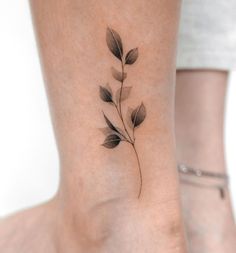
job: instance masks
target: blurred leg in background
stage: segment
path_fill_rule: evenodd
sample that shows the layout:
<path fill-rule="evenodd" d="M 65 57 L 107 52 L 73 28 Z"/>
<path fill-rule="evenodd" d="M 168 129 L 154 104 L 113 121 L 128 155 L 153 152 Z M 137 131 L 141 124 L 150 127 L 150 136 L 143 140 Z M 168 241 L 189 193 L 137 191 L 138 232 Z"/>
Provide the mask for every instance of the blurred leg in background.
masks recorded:
<path fill-rule="evenodd" d="M 176 132 L 177 158 L 179 164 L 183 164 L 192 169 L 185 173 L 180 173 L 182 191 L 184 215 L 187 235 L 191 253 L 207 253 L 211 252 L 218 253 L 231 253 L 236 252 L 235 240 L 236 236 L 234 220 L 230 201 L 230 197 L 225 176 L 227 173 L 224 155 L 224 109 L 227 86 L 228 72 L 236 67 L 236 31 L 235 27 L 236 19 L 236 4 L 234 0 L 225 1 L 203 0 L 183 0 L 179 37 L 177 64 L 176 109 Z"/>
<path fill-rule="evenodd" d="M 192 168 L 219 174 L 227 174 L 224 153 L 224 108 L 228 73 L 225 71 L 203 70 L 183 70 L 177 72 L 176 101 L 176 125 L 177 155 L 179 164 L 183 163 Z M 187 235 L 191 253 L 206 252 L 224 253 L 222 252 L 232 253 L 236 251 L 236 246 L 235 242 L 236 234 L 234 221 L 230 199 L 230 195 L 224 179 L 202 177 L 198 177 L 193 175 L 180 175 L 183 201 L 183 208 Z M 220 190 L 218 186 L 224 188 L 224 196 L 221 196 Z"/>

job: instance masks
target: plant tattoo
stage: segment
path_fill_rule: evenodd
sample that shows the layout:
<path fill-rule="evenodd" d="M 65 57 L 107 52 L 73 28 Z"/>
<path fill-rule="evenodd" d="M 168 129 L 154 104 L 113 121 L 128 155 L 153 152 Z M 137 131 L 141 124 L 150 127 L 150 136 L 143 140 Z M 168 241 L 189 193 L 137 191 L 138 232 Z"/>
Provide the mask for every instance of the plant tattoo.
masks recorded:
<path fill-rule="evenodd" d="M 106 136 L 103 146 L 109 149 L 115 148 L 122 141 L 129 143 L 132 147 L 134 151 L 137 160 L 140 180 L 140 185 L 139 189 L 138 198 L 141 196 L 143 179 L 142 178 L 142 172 L 138 153 L 136 149 L 135 142 L 135 131 L 138 126 L 143 122 L 146 116 L 146 109 L 143 103 L 142 103 L 134 109 L 130 111 L 130 114 L 126 124 L 123 117 L 122 102 L 128 98 L 130 94 L 132 87 L 130 86 L 124 86 L 124 82 L 127 77 L 127 73 L 125 71 L 125 66 L 134 64 L 138 57 L 138 48 L 131 49 L 124 57 L 123 46 L 122 41 L 120 35 L 114 30 L 108 27 L 106 33 L 106 39 L 107 45 L 109 49 L 116 58 L 118 58 L 121 64 L 121 71 L 116 70 L 113 66 L 111 69 L 111 74 L 115 80 L 119 81 L 120 86 L 117 90 L 114 97 L 111 87 L 107 84 L 106 86 L 100 86 L 100 98 L 105 102 L 115 107 L 117 113 L 122 126 L 121 128 L 117 127 L 109 120 L 107 116 L 103 113 L 104 118 L 107 125 L 104 132 Z"/>

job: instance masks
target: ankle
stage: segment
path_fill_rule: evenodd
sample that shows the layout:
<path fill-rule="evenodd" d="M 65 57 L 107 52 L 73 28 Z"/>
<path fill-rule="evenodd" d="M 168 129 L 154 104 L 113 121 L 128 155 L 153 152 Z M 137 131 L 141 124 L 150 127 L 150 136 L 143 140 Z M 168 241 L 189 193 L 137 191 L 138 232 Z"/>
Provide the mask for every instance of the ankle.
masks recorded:
<path fill-rule="evenodd" d="M 74 212 L 67 212 L 70 208 L 66 211 L 61 212 L 59 231 L 64 231 L 63 238 L 59 233 L 60 246 L 63 250 L 68 243 L 73 244 L 77 251 L 75 252 L 93 252 L 93 250 L 97 252 L 106 252 L 104 248 L 110 252 L 143 252 L 145 248 L 152 252 L 184 252 L 184 241 L 182 223 L 179 210 L 179 201 L 175 199 L 170 199 L 158 204 L 141 201 L 126 199 L 115 199 L 101 203 L 89 209 L 82 207 Z M 137 245 L 137 242 L 141 243 L 140 251 L 134 251 Z M 117 245 L 117 251 L 113 248 Z M 126 242 L 129 237 L 129 243 Z"/>

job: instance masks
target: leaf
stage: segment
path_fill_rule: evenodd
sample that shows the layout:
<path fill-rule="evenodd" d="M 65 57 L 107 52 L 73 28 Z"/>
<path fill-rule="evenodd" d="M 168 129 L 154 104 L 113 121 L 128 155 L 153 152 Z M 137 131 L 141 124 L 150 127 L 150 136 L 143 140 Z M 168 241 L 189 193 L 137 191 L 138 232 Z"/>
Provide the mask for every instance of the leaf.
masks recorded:
<path fill-rule="evenodd" d="M 108 82 L 106 85 L 106 89 L 112 94 L 112 90 Z"/>
<path fill-rule="evenodd" d="M 135 110 L 133 108 L 129 107 L 128 108 L 126 114 L 126 121 L 128 125 L 132 130 L 133 128 L 133 124 L 131 118 L 132 112 Z"/>
<path fill-rule="evenodd" d="M 104 113 L 103 113 L 105 120 L 109 128 L 117 133 L 119 133 L 119 131 L 111 122 Z"/>
<path fill-rule="evenodd" d="M 106 88 L 102 86 L 100 86 L 100 91 L 99 89 L 100 93 L 100 98 L 105 102 L 113 102 L 112 96 L 112 92 L 111 91 L 108 87 Z"/>
<path fill-rule="evenodd" d="M 121 38 L 117 32 L 112 29 L 108 27 L 107 30 L 106 35 L 106 39 L 107 45 L 110 50 L 118 59 L 122 60 L 123 54 L 123 47 Z"/>
<path fill-rule="evenodd" d="M 130 64 L 130 65 L 132 64 L 137 60 L 138 56 L 138 48 L 133 48 L 135 49 L 131 49 L 127 54 L 125 58 L 125 64 Z"/>
<path fill-rule="evenodd" d="M 126 79 L 127 75 L 127 73 L 123 73 L 122 75 L 122 72 L 120 72 L 113 67 L 111 69 L 112 75 L 114 78 L 115 79 L 121 82 L 122 82 Z"/>
<path fill-rule="evenodd" d="M 121 140 L 121 139 L 118 135 L 114 134 L 110 134 L 112 135 L 107 136 L 103 144 L 102 145 L 107 148 L 111 149 L 114 148 L 119 145 L 119 144 Z"/>
<path fill-rule="evenodd" d="M 146 116 L 146 109 L 143 103 L 140 103 L 142 104 L 135 109 L 133 111 L 131 115 L 131 120 L 133 124 L 133 127 L 136 127 L 140 125 L 144 120 Z"/>
<path fill-rule="evenodd" d="M 106 136 L 112 134 L 118 134 L 117 132 L 111 129 L 109 128 L 111 127 L 102 127 L 104 128 L 99 128 L 100 131 Z M 117 127 L 115 128 L 119 131 L 119 135 L 121 139 L 122 139 L 125 134 L 124 134 L 123 130 Z"/>
<path fill-rule="evenodd" d="M 115 132 L 108 127 L 102 127 L 104 128 L 99 128 L 100 131 L 106 136 L 111 134 Z"/>
<path fill-rule="evenodd" d="M 126 86 L 128 87 L 123 87 L 122 90 L 121 100 L 119 101 L 124 101 L 125 100 L 129 97 L 132 87 L 133 86 Z M 121 88 L 119 88 L 116 93 L 116 100 L 118 103 L 120 96 L 120 94 Z"/>

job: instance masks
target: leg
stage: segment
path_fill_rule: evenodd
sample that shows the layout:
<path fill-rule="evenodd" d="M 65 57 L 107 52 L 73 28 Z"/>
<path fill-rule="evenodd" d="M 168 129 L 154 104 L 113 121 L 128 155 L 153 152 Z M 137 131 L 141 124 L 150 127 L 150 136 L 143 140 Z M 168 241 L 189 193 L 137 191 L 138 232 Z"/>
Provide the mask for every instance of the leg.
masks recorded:
<path fill-rule="evenodd" d="M 228 73 L 223 71 L 199 70 L 191 71 L 178 71 L 177 76 L 176 99 L 176 131 L 178 162 L 185 163 L 193 167 L 217 173 L 226 173 L 224 154 L 223 126 L 224 124 L 224 107 Z M 185 219 L 188 237 L 190 244 L 190 253 L 203 252 L 201 253 L 210 252 L 220 253 L 227 252 L 235 252 L 236 246 L 234 240 L 236 234 L 235 230 L 229 194 L 227 192 L 225 200 L 220 199 L 218 190 L 209 189 L 182 184 L 182 191 Z"/>
<path fill-rule="evenodd" d="M 173 119 L 175 75 L 175 58 L 176 36 L 179 12 L 179 1 L 166 0 L 144 1 L 116 1 L 104 0 L 100 1 L 62 0 L 33 0 L 32 6 L 45 75 L 55 131 L 58 145 L 61 165 L 61 182 L 58 194 L 50 207 L 53 213 L 53 224 L 56 224 L 56 231 L 52 231 L 55 245 L 59 252 L 95 252 L 127 252 L 131 253 L 184 252 L 184 244 L 179 206 L 179 196 L 175 157 Z M 121 42 L 117 34 L 106 26 L 111 27 L 120 34 L 125 54 L 131 48 L 138 47 L 139 55 L 136 63 L 137 50 L 132 51 L 125 63 L 122 54 Z M 125 115 L 129 106 L 138 109 L 131 114 L 131 129 L 126 123 Z M 106 132 L 110 132 L 104 143 L 104 136 L 99 129 L 103 127 L 107 124 Z M 118 99 L 114 100 L 115 91 L 120 87 L 125 90 L 117 92 Z M 113 70 L 113 78 L 110 71 L 111 65 L 120 72 Z M 105 87 L 105 82 L 109 82 L 110 88 Z M 128 98 L 130 90 L 131 85 L 133 90 Z M 123 72 L 128 73 L 125 80 Z M 132 134 L 135 129 L 135 140 Z M 103 117 L 103 110 L 107 118 Z"/>

